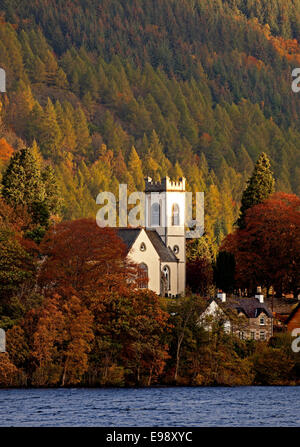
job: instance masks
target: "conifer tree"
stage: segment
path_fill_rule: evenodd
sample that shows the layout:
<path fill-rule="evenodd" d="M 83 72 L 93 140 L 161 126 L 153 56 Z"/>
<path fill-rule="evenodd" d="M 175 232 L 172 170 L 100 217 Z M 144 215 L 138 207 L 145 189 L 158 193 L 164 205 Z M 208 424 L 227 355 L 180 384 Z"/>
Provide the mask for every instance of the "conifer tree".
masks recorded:
<path fill-rule="evenodd" d="M 34 155 L 30 149 L 22 149 L 14 154 L 3 176 L 2 183 L 2 194 L 6 202 L 12 206 L 29 206 L 35 202 L 40 202 L 44 200 L 45 196 L 45 188 L 41 178 L 40 172 L 37 161 Z"/>
<path fill-rule="evenodd" d="M 75 128 L 77 143 L 77 151 L 78 153 L 87 155 L 89 147 L 90 147 L 91 143 L 91 139 L 89 130 L 86 118 L 84 113 L 82 109 L 78 108 L 75 112 Z"/>
<path fill-rule="evenodd" d="M 270 162 L 268 156 L 263 152 L 258 159 L 254 168 L 252 175 L 248 181 L 247 186 L 243 194 L 241 202 L 240 215 L 237 221 L 238 228 L 244 228 L 245 224 L 245 215 L 247 210 L 252 207 L 262 202 L 270 196 L 274 192 L 274 188 L 275 182 L 272 172 L 270 168 Z"/>
<path fill-rule="evenodd" d="M 41 174 L 41 178 L 43 182 L 45 190 L 45 198 L 44 202 L 48 209 L 51 214 L 57 214 L 61 211 L 62 201 L 60 191 L 55 176 L 55 172 L 51 165 L 47 165 L 44 169 Z"/>
<path fill-rule="evenodd" d="M 128 169 L 134 180 L 136 186 L 138 190 L 143 191 L 144 189 L 144 177 L 142 169 L 142 164 L 134 146 L 132 146 L 128 162 Z"/>
<path fill-rule="evenodd" d="M 42 132 L 41 139 L 41 147 L 42 153 L 47 157 L 56 158 L 60 155 L 61 132 L 59 125 L 58 125 L 56 113 L 54 106 L 49 97 L 48 101 L 45 109 L 41 132 Z"/>

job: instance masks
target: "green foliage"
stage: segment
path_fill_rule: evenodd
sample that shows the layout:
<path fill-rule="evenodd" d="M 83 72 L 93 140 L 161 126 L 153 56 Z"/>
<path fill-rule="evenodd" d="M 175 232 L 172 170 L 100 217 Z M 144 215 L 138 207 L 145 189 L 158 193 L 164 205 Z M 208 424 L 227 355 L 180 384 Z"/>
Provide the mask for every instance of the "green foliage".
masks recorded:
<path fill-rule="evenodd" d="M 39 202 L 43 200 L 45 195 L 45 190 L 37 163 L 30 149 L 22 149 L 14 154 L 6 170 L 3 175 L 2 184 L 2 194 L 7 203 L 13 206 L 21 205 L 22 206 L 29 206 L 36 202 Z"/>
<path fill-rule="evenodd" d="M 191 3 L 184 0 L 163 0 L 157 5 L 145 0 L 136 5 L 134 0 L 125 3 L 121 0 L 103 1 L 99 10 L 96 0 L 90 0 L 84 5 L 77 0 L 72 1 L 67 22 L 62 1 L 16 3 L 11 0 L 3 3 L 5 19 L 0 31 L 1 42 L 0 63 L 8 72 L 8 100 L 3 103 L 2 115 L 10 142 L 15 148 L 23 147 L 20 138 L 29 146 L 36 140 L 43 156 L 53 163 L 65 203 L 62 209 L 64 219 L 95 215 L 95 196 L 104 188 L 115 189 L 117 182 L 126 182 L 131 190 L 142 188 L 144 176 L 149 175 L 157 181 L 166 175 L 177 178 L 183 174 L 189 180 L 188 188 L 193 191 L 205 191 L 206 231 L 214 247 L 214 252 L 237 218 L 241 192 L 259 154 L 266 151 L 272 164 L 278 189 L 288 192 L 299 192 L 299 104 L 290 87 L 290 74 L 299 57 L 299 49 L 295 43 L 285 40 L 299 37 L 299 1 L 287 6 L 280 0 L 264 1 L 262 8 L 253 2 L 197 0 Z M 103 143 L 107 148 L 105 159 L 100 154 Z M 131 154 L 133 146 L 140 161 Z M 11 24 L 19 23 L 17 31 Z M 83 174 L 82 161 L 87 165 Z"/>
<path fill-rule="evenodd" d="M 7 168 L 3 175 L 2 184 L 2 195 L 5 201 L 12 207 L 20 207 L 28 211 L 31 218 L 30 228 L 27 228 L 27 237 L 39 243 L 49 226 L 51 214 L 58 214 L 61 208 L 62 201 L 60 195 L 53 168 L 49 165 L 42 169 L 43 161 L 35 142 L 31 148 L 23 149 L 15 153 L 11 159 Z"/>
<path fill-rule="evenodd" d="M 252 207 L 262 202 L 270 196 L 274 192 L 274 188 L 275 182 L 273 175 L 270 169 L 270 162 L 268 156 L 263 152 L 258 159 L 255 165 L 252 175 L 248 181 L 247 186 L 243 194 L 241 201 L 240 217 L 237 222 L 239 228 L 245 228 L 245 215 L 247 210 Z"/>

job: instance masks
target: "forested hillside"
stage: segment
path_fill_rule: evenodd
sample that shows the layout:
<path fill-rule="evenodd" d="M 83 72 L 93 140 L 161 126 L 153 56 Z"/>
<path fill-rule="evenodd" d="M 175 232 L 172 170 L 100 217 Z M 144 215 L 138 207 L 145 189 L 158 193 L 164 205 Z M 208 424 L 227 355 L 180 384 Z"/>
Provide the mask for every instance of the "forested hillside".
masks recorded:
<path fill-rule="evenodd" d="M 1 96 L 0 149 L 0 168 L 3 172 L 14 150 L 32 145 L 42 165 L 53 164 L 64 201 L 63 218 L 70 219 L 95 215 L 97 208 L 94 200 L 101 189 L 117 192 L 118 183 L 127 183 L 130 190 L 142 190 L 145 175 L 158 179 L 167 174 L 175 178 L 185 174 L 189 189 L 206 192 L 206 232 L 215 244 L 219 244 L 237 219 L 242 191 L 255 163 L 261 152 L 268 153 L 276 181 L 275 190 L 300 194 L 300 96 L 291 91 L 292 69 L 300 65 L 300 0 L 222 0 L 26 0 L 0 0 L 0 64 L 7 72 L 7 94 Z"/>

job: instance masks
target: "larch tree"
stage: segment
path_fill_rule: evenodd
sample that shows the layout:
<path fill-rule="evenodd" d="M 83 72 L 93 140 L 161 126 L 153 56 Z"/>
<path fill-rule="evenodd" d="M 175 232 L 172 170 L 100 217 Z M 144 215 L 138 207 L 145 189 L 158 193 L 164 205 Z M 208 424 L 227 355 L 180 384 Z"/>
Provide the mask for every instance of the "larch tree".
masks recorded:
<path fill-rule="evenodd" d="M 135 184 L 135 185 L 139 191 L 143 191 L 144 189 L 144 177 L 142 169 L 142 163 L 138 155 L 134 146 L 132 146 L 129 157 L 128 164 L 128 169 L 134 180 Z"/>
<path fill-rule="evenodd" d="M 293 292 L 296 297 L 299 293 L 300 273 L 300 199 L 294 194 L 276 193 L 260 204 L 253 206 L 246 212 L 245 221 L 245 228 L 237 230 L 226 237 L 220 249 L 234 255 L 236 268 L 235 278 L 238 286 L 254 289 L 259 285 L 269 288 L 273 286 L 279 295 L 283 292 L 288 293 Z"/>

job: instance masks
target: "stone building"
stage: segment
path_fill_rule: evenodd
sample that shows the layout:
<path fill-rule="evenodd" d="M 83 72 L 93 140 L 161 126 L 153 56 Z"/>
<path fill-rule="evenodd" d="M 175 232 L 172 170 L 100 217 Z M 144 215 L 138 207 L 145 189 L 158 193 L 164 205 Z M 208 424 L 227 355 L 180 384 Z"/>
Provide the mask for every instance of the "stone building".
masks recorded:
<path fill-rule="evenodd" d="M 149 281 L 144 286 L 163 296 L 177 297 L 185 293 L 186 274 L 185 213 L 186 202 L 185 195 L 185 178 L 180 178 L 178 182 L 172 181 L 167 176 L 160 182 L 154 182 L 149 176 L 145 181 L 145 227 L 133 228 L 118 228 L 117 232 L 128 248 L 128 257 L 134 262 L 140 265 L 148 276 Z"/>
<path fill-rule="evenodd" d="M 290 314 L 285 321 L 285 324 L 288 331 L 291 332 L 295 329 L 296 329 L 300 328 L 300 304 L 298 301 L 298 303 L 292 310 Z"/>
<path fill-rule="evenodd" d="M 206 329 L 210 329 L 207 322 L 209 320 L 208 316 L 221 316 L 224 326 L 224 331 L 234 333 L 242 339 L 262 340 L 260 341 L 268 340 L 273 334 L 273 314 L 265 303 L 263 295 L 259 294 L 254 297 L 244 297 L 240 298 L 230 297 L 227 298 L 225 293 L 219 293 L 217 298 L 210 300 L 205 312 L 200 316 L 199 323 L 205 326 Z"/>

